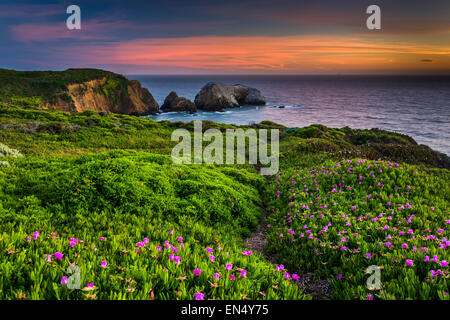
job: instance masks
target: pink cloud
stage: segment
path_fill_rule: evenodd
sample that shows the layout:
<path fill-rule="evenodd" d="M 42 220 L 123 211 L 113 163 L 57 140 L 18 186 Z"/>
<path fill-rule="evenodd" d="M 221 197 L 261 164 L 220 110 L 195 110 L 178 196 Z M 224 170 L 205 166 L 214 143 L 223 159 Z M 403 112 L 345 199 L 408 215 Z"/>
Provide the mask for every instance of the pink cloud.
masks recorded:
<path fill-rule="evenodd" d="M 81 23 L 81 30 L 71 30 L 67 29 L 65 21 L 52 23 L 27 23 L 9 26 L 9 29 L 14 40 L 21 42 L 52 42 L 66 39 L 83 40 L 110 40 L 115 37 L 114 33 L 118 30 L 133 26 L 131 23 L 118 21 L 94 20 Z"/>

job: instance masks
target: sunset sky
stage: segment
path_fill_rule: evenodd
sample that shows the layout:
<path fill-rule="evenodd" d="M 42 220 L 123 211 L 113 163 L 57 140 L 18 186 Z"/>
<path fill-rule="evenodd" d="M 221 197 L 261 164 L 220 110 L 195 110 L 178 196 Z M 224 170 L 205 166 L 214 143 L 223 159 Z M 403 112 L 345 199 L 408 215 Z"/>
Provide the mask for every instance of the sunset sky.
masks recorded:
<path fill-rule="evenodd" d="M 450 74 L 450 1 L 446 0 L 388 0 L 324 0 L 303 0 L 249 1 L 245 0 L 153 1 L 74 1 L 19 1 L 1 0 L 0 5 L 0 68 L 27 70 L 61 70 L 71 67 L 94 67 L 127 74 Z M 366 28 L 366 8 L 372 4 L 380 5 L 382 30 L 371 31 Z M 81 30 L 67 30 L 66 25 L 66 9 L 71 3 L 81 7 Z"/>

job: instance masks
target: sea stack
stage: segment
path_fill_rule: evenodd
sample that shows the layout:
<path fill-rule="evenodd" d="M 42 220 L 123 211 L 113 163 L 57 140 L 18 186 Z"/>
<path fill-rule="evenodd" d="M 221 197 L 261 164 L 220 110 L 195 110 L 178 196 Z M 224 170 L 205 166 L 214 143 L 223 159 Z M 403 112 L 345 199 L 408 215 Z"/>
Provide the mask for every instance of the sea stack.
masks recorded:
<path fill-rule="evenodd" d="M 195 104 L 197 108 L 206 111 L 219 111 L 228 108 L 235 108 L 244 105 L 266 105 L 266 100 L 259 90 L 254 88 L 239 84 L 233 85 L 228 85 L 212 82 L 208 82 L 195 97 Z"/>
<path fill-rule="evenodd" d="M 165 99 L 164 103 L 161 107 L 161 111 L 164 112 L 179 112 L 186 111 L 190 113 L 194 113 L 198 110 L 196 106 L 193 102 L 188 99 L 183 97 L 179 97 L 176 92 L 172 91 Z"/>

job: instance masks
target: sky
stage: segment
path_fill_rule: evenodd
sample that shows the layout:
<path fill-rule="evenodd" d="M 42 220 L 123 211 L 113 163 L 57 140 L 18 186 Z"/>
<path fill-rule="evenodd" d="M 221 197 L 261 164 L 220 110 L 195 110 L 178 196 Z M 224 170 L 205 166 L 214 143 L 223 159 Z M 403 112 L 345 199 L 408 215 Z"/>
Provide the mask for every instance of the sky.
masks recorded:
<path fill-rule="evenodd" d="M 450 0 L 444 0 L 275 0 L 225 0 L 154 0 L 42 1 L 0 0 L 0 68 L 23 70 L 63 70 L 69 68 L 99 68 L 126 74 L 445 74 L 450 75 Z M 81 30 L 68 30 L 66 26 L 67 15 L 66 8 L 70 5 L 78 5 L 81 10 Z M 381 10 L 381 30 L 369 30 L 366 25 L 368 5 L 378 5 Z"/>

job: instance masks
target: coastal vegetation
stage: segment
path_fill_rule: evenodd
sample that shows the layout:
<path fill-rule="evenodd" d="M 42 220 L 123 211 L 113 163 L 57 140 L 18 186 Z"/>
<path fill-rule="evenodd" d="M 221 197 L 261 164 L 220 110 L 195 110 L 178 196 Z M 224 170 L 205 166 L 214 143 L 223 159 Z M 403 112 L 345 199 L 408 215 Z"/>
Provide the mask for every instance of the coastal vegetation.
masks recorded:
<path fill-rule="evenodd" d="M 449 170 L 449 157 L 417 143 L 408 136 L 377 129 L 328 128 L 320 124 L 301 128 L 288 128 L 270 121 L 240 126 L 203 121 L 203 129 L 280 129 L 280 173 L 266 178 L 258 174 L 259 165 L 193 165 L 173 164 L 170 155 L 175 142 L 171 140 L 171 134 L 177 127 L 193 131 L 194 123 L 162 121 L 122 114 L 91 111 L 72 113 L 54 110 L 41 110 L 38 105 L 67 84 L 66 80 L 48 73 L 36 79 L 36 86 L 19 81 L 28 75 L 9 74 L 17 79 L 17 88 L 0 86 L 0 299 L 311 299 L 299 281 L 304 272 L 313 272 L 316 279 L 326 280 L 330 285 L 329 299 L 449 299 Z M 267 246 L 263 253 L 252 250 L 245 241 L 262 221 L 267 235 Z M 373 264 L 381 269 L 381 288 L 372 290 L 367 288 L 368 269 Z M 121 79 L 112 78 L 105 83 L 103 94 L 121 87 Z M 74 74 L 78 80 L 91 80 L 90 70 Z M 76 275 L 67 269 L 78 265 Z M 70 289 L 79 279 L 80 289 Z"/>

